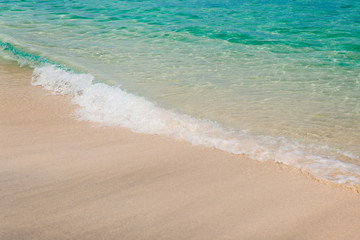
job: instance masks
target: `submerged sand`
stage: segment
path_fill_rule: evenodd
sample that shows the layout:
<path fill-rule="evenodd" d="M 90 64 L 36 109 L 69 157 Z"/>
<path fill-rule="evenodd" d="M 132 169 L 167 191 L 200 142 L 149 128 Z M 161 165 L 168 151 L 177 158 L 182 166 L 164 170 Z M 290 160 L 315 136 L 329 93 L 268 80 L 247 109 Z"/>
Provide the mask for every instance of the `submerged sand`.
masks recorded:
<path fill-rule="evenodd" d="M 186 143 L 155 136 L 132 133 L 122 128 L 99 127 L 91 123 L 75 121 L 73 115 L 74 107 L 67 96 L 51 96 L 40 88 L 30 86 L 31 70 L 2 65 L 0 69 L 0 240 L 42 239 L 225 239 L 360 239 L 360 195 L 340 188 L 319 183 L 297 172 L 277 164 L 252 161 L 243 156 L 237 156 L 216 150 L 192 146 Z"/>

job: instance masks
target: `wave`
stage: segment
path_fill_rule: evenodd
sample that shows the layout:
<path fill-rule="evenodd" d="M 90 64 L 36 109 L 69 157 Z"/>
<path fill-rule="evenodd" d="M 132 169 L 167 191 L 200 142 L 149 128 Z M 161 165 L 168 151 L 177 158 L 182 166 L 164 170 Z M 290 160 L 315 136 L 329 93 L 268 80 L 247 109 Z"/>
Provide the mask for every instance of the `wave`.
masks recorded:
<path fill-rule="evenodd" d="M 102 83 L 94 83 L 94 76 L 90 74 L 77 73 L 45 60 L 30 65 L 34 67 L 31 83 L 35 86 L 41 86 L 54 94 L 71 95 L 73 103 L 79 106 L 76 112 L 78 119 L 90 121 L 112 126 L 119 126 L 127 128 L 134 132 L 160 135 L 175 139 L 183 140 L 195 145 L 200 145 L 225 151 L 234 154 L 242 154 L 254 160 L 261 161 L 270 161 L 287 165 L 296 168 L 318 180 L 341 185 L 360 192 L 360 166 L 341 161 L 335 156 L 340 155 L 354 161 L 360 161 L 360 157 L 325 146 L 310 146 L 299 140 L 289 139 L 284 137 L 260 136 L 255 136 L 243 131 L 235 131 L 208 120 L 199 119 L 162 108 L 142 97 L 131 94 L 119 88 Z M 20 51 L 9 45 L 5 45 L 4 50 L 11 52 L 21 65 L 25 59 L 26 64 L 34 60 L 43 59 Z M 321 155 L 320 152 L 327 152 Z"/>
<path fill-rule="evenodd" d="M 55 65 L 59 67 L 61 67 L 61 66 L 45 58 L 20 50 L 16 48 L 9 43 L 0 41 L 0 50 L 2 50 L 8 54 L 10 58 L 11 57 L 15 58 L 20 66 L 30 65 L 28 66 L 33 67 L 39 66 L 45 64 L 50 64 Z"/>
<path fill-rule="evenodd" d="M 259 136 L 252 136 L 245 131 L 237 132 L 225 128 L 212 121 L 197 119 L 185 114 L 181 114 L 161 108 L 142 97 L 136 96 L 117 87 L 113 87 L 102 83 L 93 83 L 94 77 L 90 74 L 79 74 L 58 68 L 52 65 L 34 68 L 32 85 L 41 86 L 55 94 L 70 94 L 74 103 L 79 106 L 77 113 L 80 120 L 87 120 L 112 126 L 121 126 L 129 129 L 134 132 L 161 135 L 176 139 L 184 140 L 194 145 L 201 145 L 218 149 L 234 154 L 243 154 L 254 160 L 263 161 L 272 161 L 295 167 L 306 173 L 311 174 L 314 178 L 359 189 L 360 181 L 360 167 L 356 165 L 339 161 L 333 156 L 324 156 L 313 154 L 312 151 L 307 151 L 307 146 L 302 143 L 289 140 L 283 137 Z M 330 149 L 326 145 L 320 147 Z"/>

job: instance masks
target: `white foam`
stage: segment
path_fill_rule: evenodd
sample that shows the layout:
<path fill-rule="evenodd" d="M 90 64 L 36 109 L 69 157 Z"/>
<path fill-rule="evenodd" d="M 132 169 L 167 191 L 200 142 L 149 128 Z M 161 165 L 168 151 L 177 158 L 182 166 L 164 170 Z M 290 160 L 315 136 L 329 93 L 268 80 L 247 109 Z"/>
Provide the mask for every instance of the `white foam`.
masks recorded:
<path fill-rule="evenodd" d="M 102 83 L 93 83 L 94 77 L 89 74 L 78 74 L 49 65 L 33 69 L 32 85 L 40 85 L 56 94 L 70 94 L 73 98 L 73 102 L 79 106 L 77 111 L 79 119 L 92 121 L 108 125 L 126 127 L 135 132 L 163 135 L 172 138 L 184 140 L 195 145 L 203 145 L 236 154 L 244 154 L 252 159 L 260 161 L 273 161 L 298 168 L 318 179 L 345 185 L 360 186 L 360 167 L 356 165 L 339 161 L 333 156 L 314 155 L 309 147 L 297 141 L 290 141 L 284 137 L 252 136 L 245 131 L 239 132 L 228 130 L 211 121 L 196 119 L 190 116 L 163 109 L 148 101 L 144 98 L 126 92 L 117 87 L 112 87 Z"/>

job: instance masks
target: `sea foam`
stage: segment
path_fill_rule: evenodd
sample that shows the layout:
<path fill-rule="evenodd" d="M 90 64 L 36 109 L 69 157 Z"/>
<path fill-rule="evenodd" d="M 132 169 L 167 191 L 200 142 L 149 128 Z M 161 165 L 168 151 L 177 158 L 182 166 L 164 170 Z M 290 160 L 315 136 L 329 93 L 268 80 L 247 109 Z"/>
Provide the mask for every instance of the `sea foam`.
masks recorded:
<path fill-rule="evenodd" d="M 41 86 L 55 94 L 62 94 L 71 95 L 73 103 L 79 106 L 77 113 L 79 120 L 87 120 L 111 126 L 121 126 L 129 129 L 134 132 L 161 135 L 175 139 L 184 140 L 194 145 L 201 145 L 225 151 L 234 154 L 243 154 L 252 159 L 260 161 L 272 161 L 297 168 L 319 180 L 343 185 L 358 190 L 360 185 L 360 166 L 340 161 L 333 155 L 323 155 L 314 153 L 314 148 L 295 140 L 288 139 L 284 137 L 256 136 L 249 134 L 245 131 L 236 132 L 225 128 L 214 122 L 195 118 L 188 115 L 177 113 L 160 107 L 142 97 L 131 94 L 117 87 L 110 86 L 103 83 L 93 83 L 94 77 L 90 74 L 80 74 L 64 70 L 53 65 L 49 65 L 35 68 L 33 72 L 32 85 Z M 326 146 L 320 146 L 320 148 L 328 148 L 330 152 L 338 152 L 338 149 L 331 149 Z M 358 156 L 353 157 L 359 160 Z"/>

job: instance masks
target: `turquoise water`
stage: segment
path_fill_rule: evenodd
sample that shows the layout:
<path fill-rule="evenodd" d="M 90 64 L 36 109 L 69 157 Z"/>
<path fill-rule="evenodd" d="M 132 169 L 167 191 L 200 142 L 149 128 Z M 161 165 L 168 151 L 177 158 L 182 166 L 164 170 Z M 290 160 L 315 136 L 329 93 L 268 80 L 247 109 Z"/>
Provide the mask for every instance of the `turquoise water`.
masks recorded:
<path fill-rule="evenodd" d="M 360 183 L 358 168 L 360 161 L 360 1 L 333 0 L 307 1 L 193 1 L 189 0 L 159 1 L 113 1 L 109 0 L 67 1 L 0 1 L 0 38 L 1 56 L 10 61 L 17 60 L 21 66 L 27 64 L 34 67 L 35 83 L 55 92 L 75 95 L 74 102 L 80 106 L 79 118 L 108 124 L 125 126 L 135 131 L 169 136 L 235 153 L 242 153 L 258 160 L 272 160 L 294 166 L 311 173 L 318 178 L 339 182 Z M 77 92 L 86 92 L 92 79 L 97 90 L 79 96 Z M 351 164 L 346 170 L 342 169 L 342 163 Z M 50 68 L 43 67 L 47 65 L 57 66 Z"/>

